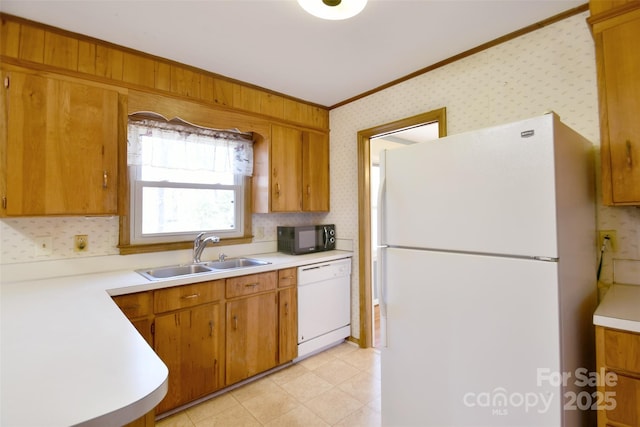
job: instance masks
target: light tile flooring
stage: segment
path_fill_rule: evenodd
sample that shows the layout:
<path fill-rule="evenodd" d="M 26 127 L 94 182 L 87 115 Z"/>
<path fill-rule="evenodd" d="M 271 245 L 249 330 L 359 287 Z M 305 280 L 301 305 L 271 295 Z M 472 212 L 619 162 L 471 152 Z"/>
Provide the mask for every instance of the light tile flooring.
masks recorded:
<path fill-rule="evenodd" d="M 298 426 L 310 427 L 319 426 L 377 427 L 381 425 L 380 414 L 380 355 L 378 349 L 361 349 L 353 343 L 346 342 L 265 377 L 156 422 L 157 427 L 197 427 L 220 426 L 226 427 L 247 426 L 293 427 Z"/>

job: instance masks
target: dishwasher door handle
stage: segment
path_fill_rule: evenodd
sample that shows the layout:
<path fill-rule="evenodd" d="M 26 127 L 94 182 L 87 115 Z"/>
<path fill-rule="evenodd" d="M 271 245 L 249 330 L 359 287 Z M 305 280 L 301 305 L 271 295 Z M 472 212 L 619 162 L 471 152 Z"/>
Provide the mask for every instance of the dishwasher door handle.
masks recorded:
<path fill-rule="evenodd" d="M 305 267 L 301 268 L 301 271 L 309 271 L 326 267 L 330 267 L 332 265 L 330 264 L 326 264 L 318 266 Z"/>

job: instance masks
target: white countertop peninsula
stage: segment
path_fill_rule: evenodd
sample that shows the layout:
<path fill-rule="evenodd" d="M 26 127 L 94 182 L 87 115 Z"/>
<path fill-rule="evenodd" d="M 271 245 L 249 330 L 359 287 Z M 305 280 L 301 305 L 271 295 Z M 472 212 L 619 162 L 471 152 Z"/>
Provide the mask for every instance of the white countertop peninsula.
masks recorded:
<path fill-rule="evenodd" d="M 640 333 L 640 285 L 613 284 L 607 292 L 595 312 L 593 318 L 593 322 L 595 325 L 638 333 Z"/>
<path fill-rule="evenodd" d="M 249 255 L 272 263 L 267 265 L 180 278 L 151 281 L 131 270 L 127 270 L 4 283 L 0 284 L 1 324 L 0 359 L 1 367 L 0 426 L 59 426 L 82 425 L 90 426 L 121 425 L 140 417 L 158 404 L 166 393 L 168 372 L 166 367 L 113 302 L 111 296 L 297 266 L 353 256 L 351 252 L 337 250 L 297 256 L 274 253 Z M 141 268 L 157 266 L 141 264 Z"/>

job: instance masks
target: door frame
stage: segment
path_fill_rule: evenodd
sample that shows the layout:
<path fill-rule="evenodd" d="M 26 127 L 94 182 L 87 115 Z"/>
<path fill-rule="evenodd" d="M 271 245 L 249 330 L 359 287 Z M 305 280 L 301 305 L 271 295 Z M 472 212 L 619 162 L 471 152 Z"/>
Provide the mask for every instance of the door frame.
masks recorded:
<path fill-rule="evenodd" d="M 359 347 L 367 348 L 372 346 L 372 282 L 371 273 L 372 259 L 370 230 L 372 225 L 371 210 L 370 165 L 370 139 L 376 137 L 429 123 L 438 122 L 439 137 L 446 136 L 446 106 L 438 109 L 359 131 L 357 135 L 358 153 L 358 193 L 359 229 L 358 238 L 359 252 L 359 318 L 360 322 Z"/>

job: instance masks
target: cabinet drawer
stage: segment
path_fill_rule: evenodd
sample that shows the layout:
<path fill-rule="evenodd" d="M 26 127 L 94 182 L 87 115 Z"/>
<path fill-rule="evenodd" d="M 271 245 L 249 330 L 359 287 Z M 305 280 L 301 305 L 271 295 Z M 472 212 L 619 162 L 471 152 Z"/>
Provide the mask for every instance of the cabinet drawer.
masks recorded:
<path fill-rule="evenodd" d="M 640 374 L 640 334 L 609 329 L 605 329 L 604 333 L 605 365 L 610 368 L 617 369 L 633 373 Z"/>
<path fill-rule="evenodd" d="M 611 408 L 606 411 L 607 420 L 614 422 L 618 425 L 631 426 L 638 426 L 640 421 L 640 379 L 632 378 L 618 373 L 616 385 L 606 387 L 606 392 L 615 394 L 610 394 L 612 402 Z"/>
<path fill-rule="evenodd" d="M 180 286 L 154 291 L 154 312 L 158 313 L 185 308 L 219 300 L 223 298 L 224 294 L 224 280 L 206 282 Z"/>
<path fill-rule="evenodd" d="M 124 314 L 130 319 L 146 316 L 151 314 L 152 304 L 152 294 L 151 290 L 146 292 L 143 292 L 118 296 L 112 298 Z"/>
<path fill-rule="evenodd" d="M 278 270 L 278 287 L 283 288 L 281 287 L 297 286 L 297 268 L 289 268 L 287 269 Z"/>
<path fill-rule="evenodd" d="M 277 281 L 277 271 L 243 276 L 226 279 L 226 294 L 227 298 L 238 297 L 275 289 Z"/>

